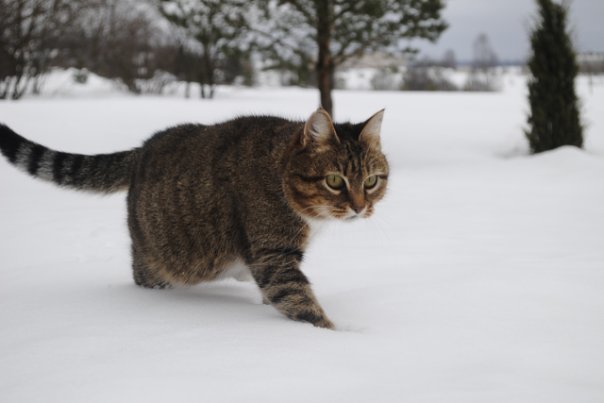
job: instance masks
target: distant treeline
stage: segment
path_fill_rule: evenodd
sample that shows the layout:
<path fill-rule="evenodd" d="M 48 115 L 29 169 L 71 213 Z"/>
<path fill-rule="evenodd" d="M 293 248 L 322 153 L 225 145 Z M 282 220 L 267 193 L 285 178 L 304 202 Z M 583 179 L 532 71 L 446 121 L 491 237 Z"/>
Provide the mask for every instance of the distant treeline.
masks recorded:
<path fill-rule="evenodd" d="M 339 67 L 369 55 L 388 54 L 401 58 L 402 54 L 414 54 L 401 39 L 419 38 L 435 41 L 448 25 L 439 16 L 445 4 L 440 0 L 298 0 L 294 1 L 266 0 L 0 0 L 0 99 L 19 99 L 26 91 L 39 92 L 44 74 L 54 67 L 80 69 L 77 80 L 86 81 L 88 71 L 115 80 L 134 93 L 161 93 L 168 84 L 179 81 L 187 83 L 185 94 L 189 95 L 189 83 L 196 83 L 201 97 L 213 97 L 216 84 L 233 84 L 254 85 L 255 71 L 272 69 L 282 72 L 282 84 L 318 87 L 321 93 L 321 104 L 330 111 L 332 104 L 330 92 L 336 85 L 335 73 Z M 473 44 L 474 55 L 468 82 L 461 87 L 454 85 L 443 73 L 443 69 L 457 68 L 455 54 L 450 50 L 437 63 L 422 57 L 406 64 L 402 86 L 389 74 L 379 75 L 372 85 L 376 89 L 485 91 L 495 89 L 495 67 L 500 63 L 485 34 L 480 34 Z M 603 54 L 588 54 L 578 60 L 582 71 L 591 74 L 604 72 Z"/>
<path fill-rule="evenodd" d="M 252 83 L 250 55 L 242 45 L 219 49 L 220 54 L 212 55 L 211 59 L 180 31 L 167 22 L 151 3 L 131 0 L 0 0 L 0 98 L 19 99 L 28 89 L 38 93 L 42 82 L 41 78 L 51 67 L 72 67 L 93 72 L 104 77 L 117 80 L 133 93 L 152 92 L 159 93 L 167 83 L 176 80 L 203 84 L 202 96 L 208 97 L 212 95 L 214 85 L 221 83 L 231 83 L 237 78 L 244 83 Z M 84 72 L 79 79 L 86 80 Z"/>
<path fill-rule="evenodd" d="M 87 71 L 118 81 L 134 93 L 161 92 L 167 84 L 176 81 L 199 84 L 201 97 L 213 97 L 216 84 L 253 84 L 255 70 L 276 70 L 282 74 L 284 84 L 311 86 L 319 88 L 321 106 L 332 112 L 333 103 L 331 92 L 335 85 L 335 73 L 340 66 L 355 59 L 378 52 L 400 55 L 412 51 L 405 40 L 417 38 L 434 42 L 448 26 L 440 16 L 445 4 L 443 0 L 198 0 L 0 0 L 0 98 L 18 99 L 27 91 L 39 92 L 43 76 L 52 66 L 80 68 L 79 80 L 85 80 Z"/>

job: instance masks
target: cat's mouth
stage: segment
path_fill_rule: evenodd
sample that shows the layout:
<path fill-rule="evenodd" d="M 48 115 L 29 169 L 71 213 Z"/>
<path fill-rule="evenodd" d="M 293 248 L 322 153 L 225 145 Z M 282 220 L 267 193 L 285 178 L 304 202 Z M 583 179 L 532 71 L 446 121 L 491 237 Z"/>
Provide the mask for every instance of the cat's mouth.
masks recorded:
<path fill-rule="evenodd" d="M 350 221 L 354 221 L 363 218 L 369 217 L 369 210 L 367 206 L 360 211 L 356 211 L 349 207 L 342 211 L 331 211 L 331 217 L 339 220 Z"/>
<path fill-rule="evenodd" d="M 307 217 L 313 219 L 348 221 L 355 221 L 363 218 L 367 218 L 371 215 L 370 208 L 366 206 L 358 212 L 349 207 L 342 209 L 338 209 L 326 206 L 313 206 L 313 208 L 305 211 Z"/>

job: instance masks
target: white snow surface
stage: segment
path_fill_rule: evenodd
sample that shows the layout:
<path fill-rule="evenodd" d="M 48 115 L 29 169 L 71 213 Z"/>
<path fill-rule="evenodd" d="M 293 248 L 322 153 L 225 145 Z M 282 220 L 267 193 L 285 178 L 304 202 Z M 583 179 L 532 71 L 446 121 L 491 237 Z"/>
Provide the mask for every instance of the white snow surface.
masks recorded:
<path fill-rule="evenodd" d="M 60 189 L 28 177 L 0 158 L 0 275 L 0 402 L 508 402 L 604 402 L 604 85 L 589 89 L 583 81 L 578 82 L 587 132 L 585 151 L 567 147 L 530 157 L 522 132 L 527 109 L 523 79 L 513 76 L 502 92 L 485 94 L 372 92 L 335 92 L 336 120 L 362 121 L 384 106 L 383 145 L 392 165 L 389 191 L 373 218 L 362 222 L 330 224 L 317 234 L 302 264 L 319 300 L 339 330 L 330 331 L 287 320 L 262 301 L 256 285 L 229 279 L 194 287 L 169 290 L 147 290 L 136 287 L 131 278 L 124 194 L 101 197 Z M 25 136 L 55 149 L 84 153 L 112 152 L 136 146 L 156 131 L 183 122 L 213 123 L 244 114 L 272 114 L 303 119 L 317 107 L 317 92 L 297 89 L 221 89 L 214 101 L 168 97 L 135 97 L 121 94 L 102 83 L 103 95 L 59 91 L 61 95 L 0 103 L 0 119 Z"/>

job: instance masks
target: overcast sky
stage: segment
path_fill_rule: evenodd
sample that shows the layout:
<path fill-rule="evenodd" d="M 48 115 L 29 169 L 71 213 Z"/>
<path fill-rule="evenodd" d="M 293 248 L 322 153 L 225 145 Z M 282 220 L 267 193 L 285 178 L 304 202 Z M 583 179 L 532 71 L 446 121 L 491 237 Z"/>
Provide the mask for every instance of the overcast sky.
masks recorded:
<path fill-rule="evenodd" d="M 443 16 L 450 25 L 435 45 L 429 44 L 417 44 L 423 53 L 437 59 L 448 49 L 454 50 L 458 60 L 470 60 L 472 56 L 472 43 L 479 34 L 485 32 L 489 38 L 492 46 L 500 60 L 517 60 L 526 58 L 529 49 L 528 34 L 532 19 L 536 13 L 535 0 L 445 0 L 446 5 Z M 595 51 L 604 52 L 604 0 L 573 0 L 571 4 L 570 22 L 575 45 L 579 51 Z"/>

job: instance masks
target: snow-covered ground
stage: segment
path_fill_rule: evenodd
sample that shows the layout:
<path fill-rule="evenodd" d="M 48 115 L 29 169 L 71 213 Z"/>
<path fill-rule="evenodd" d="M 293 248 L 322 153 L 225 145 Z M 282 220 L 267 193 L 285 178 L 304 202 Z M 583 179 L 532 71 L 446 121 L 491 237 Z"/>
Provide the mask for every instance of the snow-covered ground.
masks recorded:
<path fill-rule="evenodd" d="M 338 331 L 327 331 L 287 320 L 262 302 L 255 285 L 228 280 L 187 289 L 160 291 L 140 289 L 131 280 L 124 194 L 102 197 L 66 191 L 27 177 L 0 159 L 0 239 L 0 402 L 503 402 L 604 402 L 604 85 L 590 91 L 582 80 L 579 86 L 587 128 L 586 151 L 565 148 L 529 158 L 522 133 L 526 109 L 523 80 L 515 76 L 507 79 L 504 92 L 484 94 L 453 93 L 335 92 L 336 119 L 359 121 L 386 106 L 382 142 L 392 166 L 389 196 L 378 206 L 376 217 L 364 222 L 332 224 L 315 238 L 303 267 Z M 137 146 L 155 130 L 183 122 L 217 122 L 239 114 L 268 113 L 304 119 L 318 105 L 316 91 L 292 89 L 222 89 L 214 101 L 120 95 L 103 84 L 100 91 L 54 92 L 43 97 L 0 103 L 0 119 L 30 138 L 54 148 L 72 152 L 101 153 Z"/>

